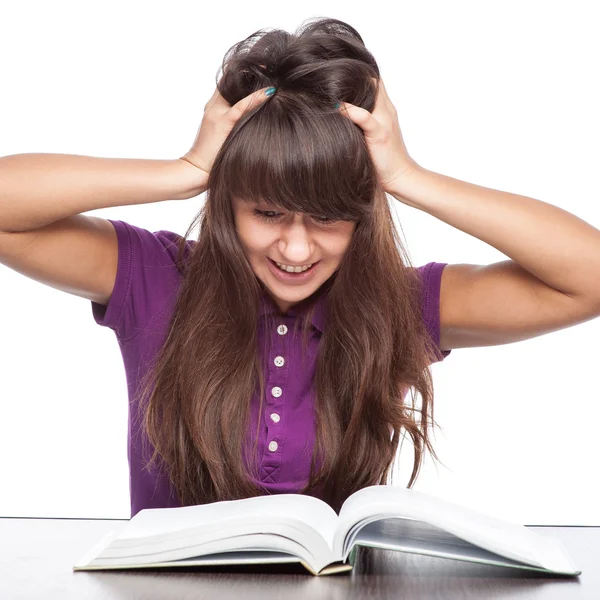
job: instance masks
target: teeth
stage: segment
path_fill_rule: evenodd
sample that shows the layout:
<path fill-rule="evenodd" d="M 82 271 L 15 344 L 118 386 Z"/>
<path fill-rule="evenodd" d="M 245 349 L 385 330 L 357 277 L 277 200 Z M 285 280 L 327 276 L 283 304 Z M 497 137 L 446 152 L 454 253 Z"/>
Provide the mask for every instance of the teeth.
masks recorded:
<path fill-rule="evenodd" d="M 293 267 L 281 264 L 282 263 L 276 263 L 279 268 L 287 272 L 294 273 L 298 273 L 303 272 L 309 269 L 312 265 L 312 264 L 306 266 L 300 267 Z"/>

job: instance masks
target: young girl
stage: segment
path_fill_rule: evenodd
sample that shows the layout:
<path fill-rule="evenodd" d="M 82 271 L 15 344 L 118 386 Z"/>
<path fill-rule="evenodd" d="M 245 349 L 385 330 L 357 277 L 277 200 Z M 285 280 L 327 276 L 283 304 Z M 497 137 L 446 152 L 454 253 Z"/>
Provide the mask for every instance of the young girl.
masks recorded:
<path fill-rule="evenodd" d="M 337 510 L 348 495 L 363 487 L 386 482 L 402 434 L 410 434 L 416 455 L 409 488 L 415 483 L 426 450 L 436 457 L 428 435 L 433 422 L 433 389 L 429 364 L 444 359 L 453 349 L 516 342 L 586 321 L 600 315 L 600 284 L 590 274 L 600 272 L 600 231 L 576 217 L 544 202 L 459 181 L 425 169 L 408 156 L 396 115 L 375 61 L 355 29 L 336 19 L 321 19 L 291 35 L 282 31 L 258 32 L 233 47 L 224 61 L 223 75 L 208 103 L 192 149 L 177 160 L 133 160 L 45 154 L 13 155 L 1 159 L 0 262 L 45 284 L 91 300 L 95 322 L 116 331 L 128 382 L 131 516 L 144 508 L 189 505 L 269 493 L 294 492 L 319 496 Z M 393 225 L 386 193 L 492 245 L 513 260 L 487 265 L 432 263 L 413 269 Z M 196 197 L 206 190 L 206 202 L 184 236 L 79 214 L 100 208 Z M 195 225 L 201 224 L 197 241 L 187 239 Z"/>

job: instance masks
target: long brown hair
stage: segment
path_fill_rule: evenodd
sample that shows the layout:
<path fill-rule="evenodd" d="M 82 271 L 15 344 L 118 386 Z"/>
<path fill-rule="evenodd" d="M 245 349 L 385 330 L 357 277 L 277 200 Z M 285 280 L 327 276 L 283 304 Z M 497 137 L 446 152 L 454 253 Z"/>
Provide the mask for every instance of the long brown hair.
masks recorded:
<path fill-rule="evenodd" d="M 257 351 L 258 309 L 266 288 L 253 271 L 243 251 L 235 229 L 232 199 L 268 202 L 283 209 L 356 222 L 354 233 L 339 268 L 315 294 L 303 301 L 309 309 L 302 321 L 304 351 L 315 299 L 326 291 L 327 324 L 320 340 L 314 384 L 316 395 L 316 436 L 309 481 L 301 493 L 322 489 L 321 497 L 337 511 L 346 497 L 363 486 L 384 483 L 391 469 L 401 436 L 408 432 L 414 446 L 414 465 L 408 486 L 412 487 L 419 473 L 425 448 L 436 458 L 427 429 L 433 422 L 433 386 L 429 366 L 436 351 L 422 321 L 420 278 L 400 240 L 361 130 L 333 108 L 339 99 L 373 111 L 377 90 L 371 78 L 379 78 L 379 68 L 356 29 L 337 19 L 315 19 L 302 26 L 293 35 L 281 30 L 260 30 L 228 49 L 217 89 L 231 105 L 256 90 L 272 84 L 277 92 L 241 117 L 221 147 L 210 172 L 206 202 L 179 243 L 177 265 L 183 275 L 165 342 L 141 386 L 138 399 L 148 397 L 143 426 L 154 449 L 148 468 L 159 456 L 182 505 L 244 498 L 264 493 L 251 479 L 242 459 L 245 436 L 259 432 L 248 432 L 250 400 L 259 384 L 261 409 L 264 396 L 263 366 Z M 186 238 L 199 222 L 199 234 L 186 259 Z M 421 396 L 421 408 L 415 400 L 415 392 Z M 410 390 L 411 405 L 404 400 Z"/>

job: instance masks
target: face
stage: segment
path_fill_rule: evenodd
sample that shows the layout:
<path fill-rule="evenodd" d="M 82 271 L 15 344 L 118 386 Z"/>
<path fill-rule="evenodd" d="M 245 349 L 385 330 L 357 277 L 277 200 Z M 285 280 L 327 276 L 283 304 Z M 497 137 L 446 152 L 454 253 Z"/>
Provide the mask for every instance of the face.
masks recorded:
<path fill-rule="evenodd" d="M 312 295 L 338 268 L 349 244 L 356 225 L 354 221 L 335 221 L 328 223 L 324 217 L 283 211 L 263 203 L 251 204 L 234 199 L 233 206 L 236 229 L 245 254 L 256 276 L 261 280 L 280 309 L 284 313 L 294 305 Z M 305 274 L 289 275 L 279 270 L 275 262 L 293 267 L 314 264 Z"/>

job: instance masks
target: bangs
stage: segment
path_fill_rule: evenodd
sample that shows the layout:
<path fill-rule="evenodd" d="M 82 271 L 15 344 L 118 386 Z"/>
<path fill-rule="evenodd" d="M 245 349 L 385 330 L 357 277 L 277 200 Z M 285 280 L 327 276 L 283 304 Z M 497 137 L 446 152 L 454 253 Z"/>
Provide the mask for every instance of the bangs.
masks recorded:
<path fill-rule="evenodd" d="M 222 172 L 231 174 L 224 183 L 231 198 L 236 197 L 243 203 L 261 203 L 288 211 L 319 215 L 338 220 L 359 221 L 370 212 L 376 187 L 372 164 L 362 134 L 353 129 L 355 125 L 337 111 L 323 111 L 322 107 L 307 106 L 307 99 L 298 100 L 291 94 L 270 101 L 253 115 L 236 133 L 223 157 Z"/>

